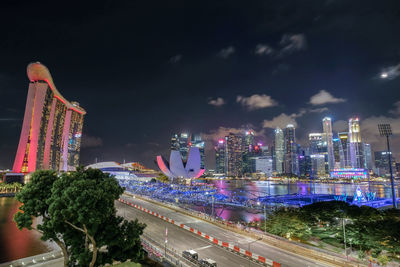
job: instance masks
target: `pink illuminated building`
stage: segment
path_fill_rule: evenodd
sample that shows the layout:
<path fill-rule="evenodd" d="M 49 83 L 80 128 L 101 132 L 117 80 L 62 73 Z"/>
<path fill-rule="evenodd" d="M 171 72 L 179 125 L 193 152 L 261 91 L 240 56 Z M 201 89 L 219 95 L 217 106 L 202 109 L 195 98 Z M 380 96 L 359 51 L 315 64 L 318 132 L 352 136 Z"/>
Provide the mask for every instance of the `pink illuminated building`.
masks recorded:
<path fill-rule="evenodd" d="M 18 173 L 28 173 L 43 169 L 61 170 L 66 171 L 74 170 L 79 164 L 79 156 L 83 122 L 84 116 L 87 112 L 76 102 L 69 102 L 61 95 L 55 86 L 49 71 L 47 67 L 38 62 L 27 65 L 27 74 L 30 81 L 27 98 L 23 123 L 17 152 L 13 167 L 13 172 Z"/>

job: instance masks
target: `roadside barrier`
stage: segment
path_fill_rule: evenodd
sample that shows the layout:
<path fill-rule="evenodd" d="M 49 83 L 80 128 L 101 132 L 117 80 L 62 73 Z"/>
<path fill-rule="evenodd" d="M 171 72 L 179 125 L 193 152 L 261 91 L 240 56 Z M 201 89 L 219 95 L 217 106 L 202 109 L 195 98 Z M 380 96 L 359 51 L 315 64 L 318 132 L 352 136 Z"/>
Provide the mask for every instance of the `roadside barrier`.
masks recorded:
<path fill-rule="evenodd" d="M 217 245 L 235 252 L 240 254 L 253 260 L 260 263 L 275 267 L 280 267 L 281 264 L 265 257 L 259 255 L 247 250 L 238 247 L 234 245 L 227 242 L 224 242 L 202 232 L 198 230 L 177 222 L 156 212 L 152 211 L 141 206 L 120 198 L 119 201 L 120 202 L 142 211 L 152 215 L 161 219 L 193 233 L 204 238 Z"/>

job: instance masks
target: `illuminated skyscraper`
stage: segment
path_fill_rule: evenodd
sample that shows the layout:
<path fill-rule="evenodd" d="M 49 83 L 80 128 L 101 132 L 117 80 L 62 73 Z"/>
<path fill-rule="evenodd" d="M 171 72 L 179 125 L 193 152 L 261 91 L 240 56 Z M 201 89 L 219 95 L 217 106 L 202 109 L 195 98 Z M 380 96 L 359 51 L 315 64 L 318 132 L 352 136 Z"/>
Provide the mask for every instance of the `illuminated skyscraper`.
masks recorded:
<path fill-rule="evenodd" d="M 186 161 L 189 149 L 189 134 L 187 133 L 181 133 L 179 136 L 178 143 L 179 141 L 179 150 L 181 154 L 183 161 Z"/>
<path fill-rule="evenodd" d="M 393 157 L 393 156 L 392 152 L 384 151 L 376 151 L 375 153 L 374 151 L 375 165 L 375 174 L 382 176 L 388 176 L 390 175 L 389 160 L 389 154 L 391 154 L 392 158 L 392 163 L 394 168 L 396 160 Z"/>
<path fill-rule="evenodd" d="M 338 135 L 340 143 L 339 152 L 341 157 L 341 168 L 349 168 L 351 167 L 349 151 L 350 146 L 349 143 L 349 133 L 347 132 L 339 132 Z"/>
<path fill-rule="evenodd" d="M 284 139 L 283 131 L 279 128 L 276 128 L 275 130 L 274 147 L 274 155 L 275 167 L 275 171 L 279 174 L 283 173 L 283 165 L 285 152 Z"/>
<path fill-rule="evenodd" d="M 341 139 L 339 138 L 334 138 L 333 141 L 333 146 L 335 162 L 335 168 L 337 169 L 341 168 L 345 168 L 345 160 L 344 151 L 342 147 Z M 347 140 L 347 137 L 346 138 Z"/>
<path fill-rule="evenodd" d="M 361 138 L 359 120 L 358 118 L 350 118 L 349 121 L 349 137 L 348 135 L 349 143 L 349 151 L 351 167 L 354 168 L 364 168 L 364 164 L 363 145 Z"/>
<path fill-rule="evenodd" d="M 364 148 L 363 146 L 364 152 L 364 168 L 368 170 L 373 170 L 373 164 L 372 157 L 372 153 L 370 144 L 364 143 Z"/>
<path fill-rule="evenodd" d="M 326 176 L 325 161 L 325 156 L 321 154 L 312 154 L 314 155 L 310 155 L 311 161 L 311 173 L 312 177 L 314 177 L 318 178 Z"/>
<path fill-rule="evenodd" d="M 310 133 L 309 136 L 310 154 L 313 154 L 322 153 L 323 135 L 322 133 Z"/>
<path fill-rule="evenodd" d="M 218 173 L 226 173 L 226 143 L 225 139 L 219 139 L 217 144 L 215 147 L 216 166 L 215 170 L 217 174 Z"/>
<path fill-rule="evenodd" d="M 173 134 L 171 138 L 171 150 L 179 150 L 180 145 L 179 142 L 179 138 L 178 134 Z"/>
<path fill-rule="evenodd" d="M 228 133 L 230 134 L 226 137 L 226 161 L 227 163 L 226 168 L 226 172 L 227 176 L 241 176 L 242 174 L 242 166 L 243 160 L 242 160 L 244 148 L 243 147 L 243 136 L 241 135 L 237 135 L 232 133 Z"/>
<path fill-rule="evenodd" d="M 333 170 L 335 167 L 335 161 L 333 145 L 333 140 L 332 127 L 331 118 L 327 117 L 326 117 L 324 118 L 323 119 L 323 134 L 324 132 L 323 138 L 324 144 L 326 143 L 327 150 L 328 170 Z"/>
<path fill-rule="evenodd" d="M 189 142 L 190 147 L 195 147 L 199 148 L 201 159 L 201 168 L 204 169 L 205 169 L 205 150 L 204 152 L 205 147 L 205 143 L 202 139 L 200 134 L 192 134 L 190 144 Z"/>
<path fill-rule="evenodd" d="M 288 124 L 284 131 L 285 154 L 284 161 L 284 172 L 286 173 L 298 175 L 298 164 L 297 149 L 295 133 L 295 129 L 294 125 L 290 124 Z"/>
<path fill-rule="evenodd" d="M 244 175 L 245 174 L 251 173 L 254 171 L 252 158 L 254 155 L 255 150 L 254 139 L 254 132 L 251 130 L 247 130 L 245 133 L 243 140 L 243 161 L 242 166 Z M 261 150 L 258 151 L 261 152 Z"/>
<path fill-rule="evenodd" d="M 55 86 L 49 71 L 45 66 L 38 62 L 27 65 L 27 74 L 30 81 L 27 98 L 23 123 L 17 152 L 13 167 L 13 172 L 21 173 L 28 173 L 43 169 L 48 169 L 68 171 L 73 170 L 79 165 L 79 156 L 84 115 L 86 114 L 85 110 L 79 106 L 78 102 L 69 102 L 61 95 Z"/>

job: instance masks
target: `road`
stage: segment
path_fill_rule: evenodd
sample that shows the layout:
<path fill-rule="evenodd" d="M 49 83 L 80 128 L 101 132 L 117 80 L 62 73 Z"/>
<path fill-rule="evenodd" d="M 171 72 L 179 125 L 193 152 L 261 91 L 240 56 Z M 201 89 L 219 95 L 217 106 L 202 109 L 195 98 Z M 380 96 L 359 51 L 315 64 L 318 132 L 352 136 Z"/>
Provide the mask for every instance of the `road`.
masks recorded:
<path fill-rule="evenodd" d="M 127 219 L 132 220 L 136 218 L 141 222 L 146 223 L 145 233 L 151 236 L 156 241 L 160 243 L 164 243 L 165 239 L 166 228 L 168 228 L 168 241 L 167 245 L 173 248 L 180 253 L 184 250 L 192 249 L 199 253 L 199 258 L 210 258 L 216 261 L 219 267 L 222 266 L 236 267 L 257 266 L 262 266 L 261 264 L 257 264 L 248 260 L 245 258 L 211 243 L 203 238 L 193 234 L 183 229 L 169 223 L 144 212 L 138 210 L 116 201 L 116 206 L 118 210 L 118 215 L 123 216 Z"/>
<path fill-rule="evenodd" d="M 148 225 L 145 231 L 151 236 L 158 238 L 157 241 L 164 241 L 165 233 L 165 227 L 168 227 L 168 243 L 180 250 L 193 249 L 199 253 L 199 258 L 208 257 L 216 260 L 219 266 L 248 266 L 249 261 L 246 259 L 211 243 L 196 235 L 144 212 L 138 210 L 134 208 L 118 202 L 116 205 L 120 215 L 130 219 L 137 218 Z M 146 201 L 124 195 L 122 198 L 150 210 L 160 214 L 210 235 L 220 240 L 234 244 L 244 249 L 248 249 L 248 243 L 255 241 L 255 239 L 222 228 L 204 221 L 172 210 Z M 250 251 L 257 254 L 278 262 L 283 266 L 329 266 L 322 263 L 318 263 L 311 259 L 304 258 L 296 254 L 291 253 L 269 245 L 260 241 L 251 244 Z"/>

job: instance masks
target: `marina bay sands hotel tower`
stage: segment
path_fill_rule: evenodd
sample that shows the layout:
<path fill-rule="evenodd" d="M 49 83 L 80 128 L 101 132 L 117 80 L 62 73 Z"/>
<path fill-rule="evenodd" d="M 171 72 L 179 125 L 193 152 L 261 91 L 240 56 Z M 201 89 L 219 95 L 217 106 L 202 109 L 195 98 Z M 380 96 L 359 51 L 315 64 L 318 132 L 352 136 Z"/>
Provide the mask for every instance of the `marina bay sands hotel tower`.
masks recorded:
<path fill-rule="evenodd" d="M 54 83 L 47 67 L 37 61 L 28 65 L 27 70 L 27 74 L 30 81 L 27 98 L 23 123 L 18 147 L 13 167 L 13 173 L 28 173 L 43 169 L 50 169 L 58 171 L 67 171 L 74 170 L 79 164 L 79 159 L 83 122 L 84 116 L 87 112 L 76 102 L 70 102 L 63 97 L 57 89 Z"/>

